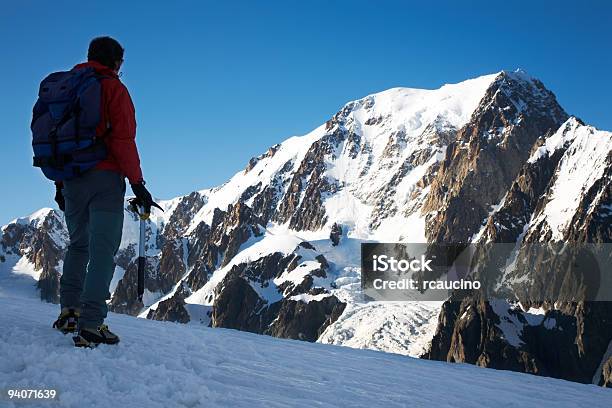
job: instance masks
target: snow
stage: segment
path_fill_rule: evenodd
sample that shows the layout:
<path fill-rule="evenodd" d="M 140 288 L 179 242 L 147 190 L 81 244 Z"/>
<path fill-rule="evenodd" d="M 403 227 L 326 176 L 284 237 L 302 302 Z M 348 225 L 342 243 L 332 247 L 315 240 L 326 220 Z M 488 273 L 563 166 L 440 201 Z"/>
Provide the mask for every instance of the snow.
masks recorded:
<path fill-rule="evenodd" d="M 280 339 L 237 331 L 138 319 L 125 315 L 109 314 L 108 323 L 122 338 L 117 346 L 100 346 L 94 350 L 73 348 L 71 338 L 49 328 L 59 307 L 32 299 L 4 295 L 0 297 L 0 324 L 5 330 L 0 331 L 0 382 L 4 389 L 41 388 L 58 390 L 59 400 L 41 402 L 39 406 L 92 407 L 127 406 L 149 408 L 212 406 L 254 407 L 338 406 L 339 402 L 361 407 L 431 407 L 515 406 L 526 407 L 556 406 L 560 408 L 581 406 L 608 407 L 612 404 L 612 391 L 600 387 L 518 373 L 479 368 L 471 365 L 421 360 L 398 355 Z M 4 399 L 2 406 L 18 407 L 24 404 Z"/>
<path fill-rule="evenodd" d="M 305 303 L 309 303 L 311 301 L 321 301 L 326 298 L 331 296 L 331 294 L 327 293 L 324 293 L 316 295 L 306 294 L 301 294 L 292 296 L 288 299 L 298 301 Z"/>
<path fill-rule="evenodd" d="M 43 208 L 36 211 L 28 216 L 15 219 L 10 222 L 10 224 L 31 225 L 37 227 L 41 225 L 46 218 L 53 210 L 52 208 Z"/>
<path fill-rule="evenodd" d="M 487 215 L 484 219 L 478 232 L 474 233 L 471 238 L 470 236 L 469 242 L 475 243 L 481 240 L 484 233 L 486 229 L 489 218 L 500 210 L 504 205 L 507 196 L 507 192 L 497 204 L 491 205 L 490 210 Z M 489 241 L 490 241 L 490 237 L 486 237 Z"/>
<path fill-rule="evenodd" d="M 36 270 L 35 265 L 28 260 L 26 256 L 22 256 L 13 268 L 12 273 L 19 275 L 23 275 L 30 276 L 33 280 L 38 281 L 41 273 L 43 269 Z"/>
<path fill-rule="evenodd" d="M 439 118 L 444 118 L 447 124 L 456 127 L 460 127 L 468 121 L 482 98 L 487 89 L 500 73 L 495 73 L 453 84 L 447 84 L 438 89 L 431 90 L 408 88 L 393 88 L 374 95 L 376 99 L 373 107 L 371 116 L 384 115 L 391 111 L 397 113 L 397 120 L 404 122 L 408 118 L 407 129 L 421 133 L 428 124 L 433 123 Z M 360 111 L 356 115 L 364 115 L 364 112 Z"/>
<path fill-rule="evenodd" d="M 325 199 L 324 204 L 325 211 L 329 219 L 337 223 L 346 226 L 353 236 L 362 237 L 367 237 L 370 233 L 369 223 L 372 210 L 372 206 L 363 202 L 358 198 L 348 189 L 343 189 Z"/>
<path fill-rule="evenodd" d="M 26 257 L 13 254 L 5 255 L 5 262 L 0 262 L 0 296 L 7 296 L 11 294 L 35 297 L 37 296 L 36 290 L 36 286 L 40 271 L 36 271 L 34 264 L 28 261 Z"/>
<path fill-rule="evenodd" d="M 499 316 L 500 322 L 497 326 L 502 330 L 504 338 L 512 345 L 519 348 L 523 343 L 521 336 L 525 325 L 534 326 L 542 325 L 546 329 L 551 330 L 557 327 L 556 319 L 551 317 L 546 317 L 546 311 L 542 308 L 537 308 L 531 307 L 528 311 L 523 311 L 518 303 L 510 303 L 504 300 L 498 299 L 492 299 L 490 304 L 494 312 Z M 526 321 L 524 322 L 519 318 L 519 314 Z"/>
<path fill-rule="evenodd" d="M 139 222 L 134 214 L 126 210 L 124 213 L 124 221 L 122 229 L 122 239 L 119 250 L 123 250 L 127 248 L 131 245 L 136 245 L 135 250 L 135 254 L 137 254 L 138 250 L 137 246 L 139 241 Z"/>
<path fill-rule="evenodd" d="M 576 130 L 582 126 L 575 117 L 572 117 L 567 120 L 565 124 L 560 127 L 557 132 L 556 132 L 545 140 L 543 145 L 538 148 L 528 159 L 528 163 L 533 163 L 541 159 L 553 155 L 558 150 L 564 147 L 568 143 L 574 141 Z"/>
<path fill-rule="evenodd" d="M 508 304 L 505 300 L 494 299 L 489 301 L 493 311 L 500 317 L 500 323 L 497 325 L 503 333 L 503 338 L 511 345 L 515 347 L 520 347 L 523 343 L 521 337 L 523 326 L 524 326 L 515 313 L 510 313 L 511 310 Z"/>
<path fill-rule="evenodd" d="M 125 273 L 125 269 L 124 269 L 120 266 L 116 265 L 111 282 L 109 288 L 109 292 L 114 295 L 114 292 L 119 282 L 123 277 Z"/>
<path fill-rule="evenodd" d="M 348 303 L 347 308 L 338 320 L 328 327 L 317 341 L 327 344 L 336 344 L 361 349 L 370 349 L 418 357 L 425 353 L 434 334 L 437 325 L 441 302 L 371 302 L 367 303 Z"/>
<path fill-rule="evenodd" d="M 385 218 L 381 223 L 379 227 L 370 238 L 374 241 L 387 242 L 427 243 L 427 239 L 425 235 L 425 216 L 418 211 L 408 216 L 396 216 Z"/>
<path fill-rule="evenodd" d="M 545 221 L 552 233 L 552 240 L 562 240 L 564 231 L 568 228 L 585 194 L 603 175 L 608 163 L 608 158 L 612 149 L 612 132 L 599 131 L 590 126 L 580 125 L 574 118 L 570 118 L 556 133 L 547 140 L 545 145 L 536 151 L 529 160 L 535 160 L 564 144 L 570 143 L 560 160 L 549 192 L 548 201 L 543 210 L 534 221 L 534 226 Z"/>
<path fill-rule="evenodd" d="M 285 271 L 280 277 L 273 279 L 274 283 L 278 286 L 286 282 L 290 282 L 294 285 L 298 285 L 303 282 L 304 278 L 308 275 L 313 271 L 321 267 L 320 263 L 315 261 L 306 261 L 297 266 L 296 268 L 291 271 Z"/>
<path fill-rule="evenodd" d="M 283 297 L 282 293 L 280 293 L 277 287 L 269 282 L 261 283 L 249 281 L 250 285 L 260 298 L 267 302 L 267 304 L 271 304 L 281 300 Z"/>
<path fill-rule="evenodd" d="M 239 253 L 226 265 L 222 268 L 215 270 L 211 277 L 204 286 L 185 299 L 186 303 L 211 306 L 214 299 L 214 290 L 223 280 L 234 265 L 255 261 L 267 255 L 277 252 L 288 254 L 292 252 L 302 241 L 300 238 L 293 235 L 280 233 L 276 234 L 267 233 L 262 237 L 252 238 L 250 242 L 243 244 Z M 266 292 L 266 295 L 274 297 L 272 292 Z"/>

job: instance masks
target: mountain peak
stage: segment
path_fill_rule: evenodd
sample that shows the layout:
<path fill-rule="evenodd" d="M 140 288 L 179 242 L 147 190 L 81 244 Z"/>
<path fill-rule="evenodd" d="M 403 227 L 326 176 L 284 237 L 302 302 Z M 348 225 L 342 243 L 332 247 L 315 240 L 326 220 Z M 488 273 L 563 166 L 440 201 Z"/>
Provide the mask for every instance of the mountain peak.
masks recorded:
<path fill-rule="evenodd" d="M 41 209 L 40 209 L 25 217 L 20 217 L 13 220 L 8 224 L 31 225 L 36 228 L 40 224 L 45 221 L 50 214 L 57 216 L 57 214 L 55 210 L 51 208 L 46 207 Z"/>
<path fill-rule="evenodd" d="M 516 80 L 527 81 L 531 81 L 536 79 L 524 70 L 520 68 L 518 68 L 513 71 L 503 70 L 498 73 L 498 76 L 505 76 Z"/>
<path fill-rule="evenodd" d="M 349 102 L 330 120 L 342 125 L 353 125 L 363 130 L 365 126 L 375 126 L 396 129 L 403 129 L 406 133 L 421 134 L 430 125 L 437 123 L 444 123 L 448 126 L 456 129 L 468 122 L 472 113 L 476 108 L 488 89 L 495 80 L 499 74 L 495 73 L 466 80 L 461 82 L 443 85 L 436 89 L 424 89 L 404 87 L 395 87 Z"/>

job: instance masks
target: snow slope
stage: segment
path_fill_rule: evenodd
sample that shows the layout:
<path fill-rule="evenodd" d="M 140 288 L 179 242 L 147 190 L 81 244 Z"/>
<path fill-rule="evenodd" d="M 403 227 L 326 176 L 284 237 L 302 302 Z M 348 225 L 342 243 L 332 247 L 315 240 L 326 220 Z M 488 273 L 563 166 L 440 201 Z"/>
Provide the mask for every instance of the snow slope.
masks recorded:
<path fill-rule="evenodd" d="M 426 353 L 435 332 L 442 302 L 371 302 L 367 303 L 355 302 L 349 302 L 346 309 L 337 321 L 333 323 L 323 332 L 318 341 L 322 343 L 339 345 L 361 349 L 369 349 L 418 357 Z"/>
<path fill-rule="evenodd" d="M 563 239 L 563 232 L 567 230 L 581 202 L 582 198 L 595 183 L 602 178 L 611 159 L 612 145 L 612 132 L 598 130 L 594 127 L 582 124 L 572 116 L 557 132 L 546 140 L 545 144 L 535 151 L 528 161 L 532 163 L 555 152 L 565 146 L 566 149 L 557 167 L 553 185 L 551 186 L 546 205 L 541 212 L 532 222 L 532 226 L 536 227 L 541 224 L 545 225 L 544 231 L 550 230 L 552 234 L 552 239 L 558 241 Z M 600 198 L 601 192 L 590 206 L 594 209 Z"/>
<path fill-rule="evenodd" d="M 57 313 L 57 307 L 34 299 L 1 293 L 0 298 L 0 371 L 1 405 L 8 407 L 24 406 L 24 402 L 13 402 L 6 399 L 6 389 L 51 388 L 58 390 L 59 400 L 38 402 L 37 406 L 88 407 L 128 406 L 137 408 L 226 406 L 237 407 L 269 407 L 338 406 L 343 404 L 360 407 L 465 407 L 482 406 L 529 407 L 554 406 L 558 408 L 584 406 L 594 407 L 612 407 L 612 391 L 599 387 L 511 372 L 479 368 L 471 365 L 422 360 L 386 353 L 280 339 L 237 331 L 138 319 L 126 315 L 110 314 L 109 325 L 123 337 L 118 346 L 101 346 L 94 350 L 73 348 L 70 338 L 51 329 L 50 325 Z"/>

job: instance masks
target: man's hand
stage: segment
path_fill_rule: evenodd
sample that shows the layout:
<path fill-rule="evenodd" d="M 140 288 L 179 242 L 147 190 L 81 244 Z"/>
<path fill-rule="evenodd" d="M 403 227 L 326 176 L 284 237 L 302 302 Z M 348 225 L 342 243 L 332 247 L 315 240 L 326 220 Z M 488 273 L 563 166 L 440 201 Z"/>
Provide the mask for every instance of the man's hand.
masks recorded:
<path fill-rule="evenodd" d="M 56 184 L 56 189 L 55 200 L 58 205 L 59 209 L 63 212 L 65 211 L 65 199 L 62 192 L 62 186 L 58 184 Z"/>
<path fill-rule="evenodd" d="M 152 197 L 150 193 L 146 188 L 143 182 L 135 184 L 131 184 L 132 190 L 136 197 L 135 201 L 134 201 L 136 205 L 143 207 L 145 214 L 150 214 L 152 205 L 153 206 L 163 211 L 161 207 L 153 201 Z"/>

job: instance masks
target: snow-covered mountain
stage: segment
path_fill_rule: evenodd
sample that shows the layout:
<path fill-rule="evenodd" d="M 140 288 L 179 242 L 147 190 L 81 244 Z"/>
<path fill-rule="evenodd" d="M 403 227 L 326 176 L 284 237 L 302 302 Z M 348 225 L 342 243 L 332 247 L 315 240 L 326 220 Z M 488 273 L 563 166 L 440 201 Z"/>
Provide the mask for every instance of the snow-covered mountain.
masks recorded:
<path fill-rule="evenodd" d="M 605 304 L 560 305 L 536 304 L 540 319 L 521 309 L 516 298 L 493 302 L 467 297 L 441 302 L 364 302 L 360 293 L 360 243 L 365 242 L 472 242 L 479 245 L 489 242 L 515 243 L 520 257 L 524 243 L 544 241 L 612 242 L 611 211 L 612 133 L 594 129 L 569 116 L 539 80 L 521 71 L 497 73 L 431 90 L 395 88 L 348 103 L 328 121 L 307 135 L 292 137 L 250 160 L 245 169 L 220 186 L 162 202 L 165 212 L 154 215 L 148 229 L 146 296 L 142 305 L 136 299 L 137 220 L 128 212 L 112 290 L 111 310 L 154 319 L 238 329 L 280 337 L 322 342 L 536 373 L 586 382 L 610 383 L 612 379 L 612 314 Z M 56 301 L 66 235 L 61 215 L 50 208 L 2 227 L 0 254 L 0 285 L 17 288 L 16 279 L 36 281 L 43 300 Z M 558 355 L 544 353 L 547 344 L 562 345 Z M 567 356 L 573 363 L 562 368 L 554 365 Z M 539 334 L 544 326 L 556 328 Z M 519 300 L 529 303 L 528 293 Z"/>

